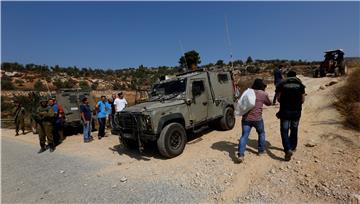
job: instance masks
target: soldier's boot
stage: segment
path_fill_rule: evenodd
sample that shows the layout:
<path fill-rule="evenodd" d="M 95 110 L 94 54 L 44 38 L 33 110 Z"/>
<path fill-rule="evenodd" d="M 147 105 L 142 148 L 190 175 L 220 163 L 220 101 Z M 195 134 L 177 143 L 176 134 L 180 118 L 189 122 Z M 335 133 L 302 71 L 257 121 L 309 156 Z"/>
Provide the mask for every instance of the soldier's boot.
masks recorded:
<path fill-rule="evenodd" d="M 15 135 L 16 136 L 18 136 L 19 135 L 17 131 Z"/>
<path fill-rule="evenodd" d="M 45 143 L 44 145 L 40 145 L 41 147 L 41 148 L 38 152 L 39 154 L 47 150 L 46 149 Z"/>
<path fill-rule="evenodd" d="M 23 128 L 22 133 L 24 136 L 25 134 L 25 130 Z"/>
<path fill-rule="evenodd" d="M 55 146 L 52 142 L 52 144 L 49 144 L 50 152 L 54 152 L 55 150 Z"/>

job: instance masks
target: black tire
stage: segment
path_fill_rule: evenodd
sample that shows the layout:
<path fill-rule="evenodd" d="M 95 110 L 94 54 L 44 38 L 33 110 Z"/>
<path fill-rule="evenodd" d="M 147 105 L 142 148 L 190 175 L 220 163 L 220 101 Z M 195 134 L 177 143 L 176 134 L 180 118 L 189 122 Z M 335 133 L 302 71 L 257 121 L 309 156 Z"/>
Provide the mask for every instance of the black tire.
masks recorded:
<path fill-rule="evenodd" d="M 160 154 L 164 156 L 164 157 L 171 158 L 175 157 L 181 154 L 183 151 L 185 147 L 187 140 L 187 138 L 186 133 L 184 128 L 181 124 L 177 123 L 170 123 L 163 128 L 157 141 L 157 144 Z"/>
<path fill-rule="evenodd" d="M 134 140 L 126 138 L 120 137 L 120 142 L 128 149 L 136 149 L 138 148 L 138 144 L 136 140 Z"/>
<path fill-rule="evenodd" d="M 224 116 L 220 119 L 220 126 L 222 129 L 223 130 L 229 130 L 233 128 L 235 124 L 235 120 L 234 109 L 231 107 L 227 107 L 224 112 Z"/>
<path fill-rule="evenodd" d="M 322 68 L 321 67 L 319 71 L 320 77 L 325 77 L 326 75 L 326 74 L 325 70 Z"/>

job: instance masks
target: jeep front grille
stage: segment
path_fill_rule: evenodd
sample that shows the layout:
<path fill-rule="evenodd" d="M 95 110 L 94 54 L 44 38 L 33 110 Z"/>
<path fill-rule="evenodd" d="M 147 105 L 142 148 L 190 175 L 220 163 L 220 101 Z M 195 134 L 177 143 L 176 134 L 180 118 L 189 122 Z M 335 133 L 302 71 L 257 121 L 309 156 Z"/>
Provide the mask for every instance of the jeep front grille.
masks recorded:
<path fill-rule="evenodd" d="M 137 114 L 130 113 L 126 112 L 122 112 L 118 114 L 116 114 L 115 119 L 115 124 L 116 128 L 120 128 L 123 132 L 128 133 L 137 132 L 140 127 L 141 129 L 141 115 Z"/>

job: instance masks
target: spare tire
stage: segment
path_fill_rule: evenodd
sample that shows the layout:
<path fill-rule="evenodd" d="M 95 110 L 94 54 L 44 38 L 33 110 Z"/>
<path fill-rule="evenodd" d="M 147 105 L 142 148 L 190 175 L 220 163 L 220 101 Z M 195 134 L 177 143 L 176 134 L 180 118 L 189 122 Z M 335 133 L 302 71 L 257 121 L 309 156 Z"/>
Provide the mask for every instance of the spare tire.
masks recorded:
<path fill-rule="evenodd" d="M 229 130 L 233 128 L 235 124 L 235 120 L 234 109 L 231 107 L 227 107 L 224 112 L 224 116 L 220 119 L 220 126 L 222 129 L 223 130 Z"/>

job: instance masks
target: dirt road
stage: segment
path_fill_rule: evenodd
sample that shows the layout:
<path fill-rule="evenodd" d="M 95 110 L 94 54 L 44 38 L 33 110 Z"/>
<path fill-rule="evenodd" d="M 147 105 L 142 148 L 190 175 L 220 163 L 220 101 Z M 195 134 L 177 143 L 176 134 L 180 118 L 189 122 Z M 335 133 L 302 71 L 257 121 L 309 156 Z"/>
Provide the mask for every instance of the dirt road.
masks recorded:
<path fill-rule="evenodd" d="M 154 148 L 147 149 L 142 155 L 135 150 L 131 151 L 123 147 L 116 136 L 110 136 L 100 140 L 96 140 L 88 144 L 84 144 L 80 135 L 68 137 L 53 153 L 45 152 L 46 157 L 63 157 L 66 161 L 70 156 L 80 163 L 87 161 L 92 164 L 92 170 L 89 177 L 89 182 L 96 183 L 102 178 L 110 183 L 99 191 L 111 190 L 113 185 L 118 189 L 118 193 L 104 194 L 111 197 L 106 201 L 115 202 L 128 202 L 121 194 L 123 188 L 132 190 L 123 190 L 132 198 L 131 202 L 219 202 L 223 203 L 252 202 L 279 202 L 283 203 L 306 202 L 328 202 L 332 203 L 347 202 L 353 199 L 360 199 L 360 133 L 344 128 L 341 123 L 342 118 L 332 105 L 334 98 L 333 94 L 335 89 L 343 83 L 343 79 L 331 78 L 325 78 L 317 79 L 301 77 L 306 87 L 307 96 L 300 123 L 298 149 L 290 162 L 285 162 L 279 132 L 279 121 L 275 116 L 279 106 L 272 106 L 264 108 L 264 118 L 266 133 L 267 154 L 263 156 L 257 156 L 257 137 L 255 129 L 251 132 L 244 163 L 240 164 L 235 163 L 235 154 L 241 129 L 239 117 L 234 129 L 230 131 L 210 131 L 188 143 L 183 154 L 173 159 L 163 159 Z M 16 191 L 17 185 L 8 185 L 16 182 L 19 175 L 12 175 L 7 182 L 3 180 L 2 190 L 4 201 L 31 202 L 38 202 L 42 194 L 35 190 L 31 197 L 21 191 Z M 2 129 L 2 141 L 15 141 L 34 148 L 32 162 L 42 164 L 35 150 L 38 146 L 37 136 L 30 133 L 24 136 L 14 137 L 14 130 Z M 63 194 L 62 200 L 43 200 L 47 201 L 86 202 L 100 202 L 100 200 L 76 200 L 77 190 Z M 3 168 L 3 175 L 12 168 L 20 167 L 23 158 L 19 157 L 7 168 Z M 74 168 L 68 174 L 79 174 L 86 169 Z M 275 88 L 270 85 L 267 91 L 272 98 Z M 3 158 L 12 153 L 3 147 Z M 56 180 L 62 185 L 67 185 L 68 180 Z M 325 86 L 332 81 L 339 82 L 330 86 Z M 65 161 L 62 169 L 69 169 Z M 28 192 L 33 189 L 31 185 L 26 187 Z M 59 190 L 55 187 L 50 191 L 55 193 Z M 141 184 L 150 187 L 145 191 Z M 15 192 L 5 196 L 4 192 Z M 54 175 L 58 175 L 59 171 L 53 171 Z M 47 175 L 51 181 L 52 175 Z M 43 166 L 44 170 L 49 167 Z M 127 181 L 123 183 L 125 177 Z"/>

